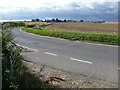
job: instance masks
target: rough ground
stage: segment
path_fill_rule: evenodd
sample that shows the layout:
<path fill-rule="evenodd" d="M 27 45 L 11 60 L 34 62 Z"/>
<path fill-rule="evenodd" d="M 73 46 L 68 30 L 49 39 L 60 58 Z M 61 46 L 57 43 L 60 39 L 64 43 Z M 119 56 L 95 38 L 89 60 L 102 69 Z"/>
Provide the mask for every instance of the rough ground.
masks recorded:
<path fill-rule="evenodd" d="M 118 23 L 116 22 L 111 22 L 101 23 L 97 23 L 83 22 L 82 23 L 76 22 L 64 22 L 60 23 L 53 23 L 50 25 L 46 26 L 46 28 L 58 30 L 68 30 L 72 31 L 70 30 L 75 31 L 88 32 L 92 32 L 97 33 L 95 32 L 100 33 L 107 33 L 114 34 L 118 34 Z"/>
<path fill-rule="evenodd" d="M 27 66 L 29 71 L 30 72 L 34 74 L 36 74 L 34 75 L 40 78 L 40 80 L 41 80 L 45 82 L 49 77 L 58 77 L 63 79 L 66 81 L 58 81 L 60 82 L 54 81 L 48 83 L 51 84 L 55 86 L 57 86 L 61 88 L 111 88 L 115 85 L 109 85 L 104 83 L 103 85 L 103 81 L 93 80 L 87 77 L 74 75 L 72 74 L 70 74 L 66 72 L 62 71 L 47 67 L 43 65 L 39 65 L 31 62 L 24 61 L 24 62 Z"/>
<path fill-rule="evenodd" d="M 56 22 L 58 23 L 54 23 L 40 22 L 25 22 L 25 25 L 32 25 L 33 24 L 41 27 L 46 28 L 57 30 L 62 30 L 77 31 L 86 32 L 103 33 L 118 34 L 118 22 L 110 22 L 100 23 L 86 22 L 80 22 L 82 23 L 78 22 L 58 22 L 60 23 Z"/>

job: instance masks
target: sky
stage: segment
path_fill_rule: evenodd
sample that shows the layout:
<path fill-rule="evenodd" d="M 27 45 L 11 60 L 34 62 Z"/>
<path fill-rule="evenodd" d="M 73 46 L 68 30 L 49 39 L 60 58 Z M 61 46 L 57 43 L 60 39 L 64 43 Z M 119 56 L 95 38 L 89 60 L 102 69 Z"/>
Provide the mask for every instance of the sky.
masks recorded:
<path fill-rule="evenodd" d="M 92 21 L 118 21 L 118 1 L 120 0 L 1 0 L 0 5 L 0 20 L 12 20 L 35 19 L 37 18 L 42 19 L 50 19 L 54 18 L 65 19 L 79 20 Z"/>

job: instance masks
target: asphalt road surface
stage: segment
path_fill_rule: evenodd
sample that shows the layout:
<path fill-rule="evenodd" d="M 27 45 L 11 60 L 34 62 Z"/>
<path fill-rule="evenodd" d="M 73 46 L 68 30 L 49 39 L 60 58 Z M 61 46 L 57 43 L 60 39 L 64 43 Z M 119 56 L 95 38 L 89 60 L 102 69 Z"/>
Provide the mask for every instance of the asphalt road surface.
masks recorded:
<path fill-rule="evenodd" d="M 30 61 L 43 65 L 45 65 L 58 69 L 71 73 L 81 75 L 92 78 L 109 82 L 118 84 L 118 71 L 120 68 L 118 68 L 118 48 L 117 46 L 109 45 L 97 44 L 82 42 L 78 42 L 54 38 L 36 35 L 31 34 L 21 31 L 20 32 L 20 28 L 17 28 L 13 30 L 13 32 L 15 36 L 15 40 L 16 40 L 18 44 L 31 49 L 35 51 L 36 52 L 29 53 L 23 56 L 29 61 Z"/>

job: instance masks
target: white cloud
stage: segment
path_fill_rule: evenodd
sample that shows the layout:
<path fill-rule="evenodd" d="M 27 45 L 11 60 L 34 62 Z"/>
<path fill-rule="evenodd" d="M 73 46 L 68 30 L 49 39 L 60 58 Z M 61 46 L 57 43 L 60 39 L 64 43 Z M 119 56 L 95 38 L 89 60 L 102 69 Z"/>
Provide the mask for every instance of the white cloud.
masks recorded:
<path fill-rule="evenodd" d="M 0 12 L 3 13 L 8 13 L 12 11 L 13 12 L 21 9 L 16 7 L 17 8 L 10 7 L 12 8 L 0 8 Z"/>
<path fill-rule="evenodd" d="M 91 9 L 95 9 L 94 8 L 93 6 L 88 4 L 88 5 L 85 6 L 89 8 Z"/>
<path fill-rule="evenodd" d="M 17 15 L 17 19 L 19 17 L 25 16 L 23 17 L 28 18 L 29 15 L 29 18 L 37 18 L 44 16 L 48 18 L 52 17 L 65 16 L 66 18 L 67 14 L 72 16 L 70 17 L 76 17 L 76 15 L 79 19 L 79 15 L 87 14 L 91 13 L 92 14 L 99 13 L 99 15 L 103 13 L 113 13 L 113 11 L 116 12 L 115 10 L 117 10 L 116 5 L 117 4 L 107 3 L 108 2 L 117 2 L 120 0 L 1 0 L 0 5 L 0 13 L 2 12 L 4 16 L 5 14 L 7 18 L 10 17 L 16 17 Z M 14 16 L 10 16 L 10 14 L 12 15 Z M 34 13 L 31 13 L 32 12 Z"/>
<path fill-rule="evenodd" d="M 94 2 L 102 3 L 109 2 L 117 2 L 120 0 L 98 0 L 100 1 L 94 0 L 68 0 L 70 1 L 62 0 L 1 0 L 0 5 L 2 7 L 14 7 L 14 8 L 18 7 L 33 8 L 44 7 L 59 6 L 63 7 L 68 4 L 74 2 L 75 2 L 81 5 L 81 6 L 84 5 L 82 6 L 86 5 L 90 5 Z"/>

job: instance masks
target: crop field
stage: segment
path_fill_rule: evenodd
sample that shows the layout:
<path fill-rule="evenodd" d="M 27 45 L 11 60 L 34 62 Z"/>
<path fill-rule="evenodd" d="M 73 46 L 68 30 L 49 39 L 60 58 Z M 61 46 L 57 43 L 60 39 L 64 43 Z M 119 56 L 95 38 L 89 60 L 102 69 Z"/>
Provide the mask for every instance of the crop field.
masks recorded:
<path fill-rule="evenodd" d="M 50 25 L 46 26 L 46 28 L 57 30 L 65 30 L 74 31 L 89 32 L 105 33 L 114 34 L 118 34 L 118 23 L 116 22 L 112 22 L 100 23 L 86 22 L 63 22 L 61 23 L 53 23 Z"/>

